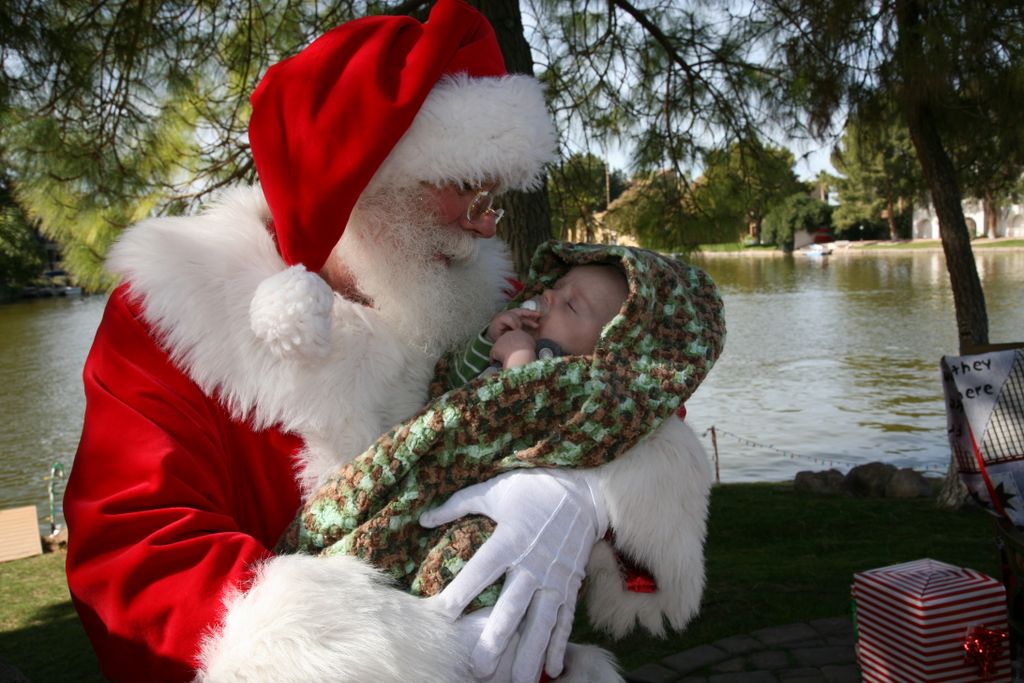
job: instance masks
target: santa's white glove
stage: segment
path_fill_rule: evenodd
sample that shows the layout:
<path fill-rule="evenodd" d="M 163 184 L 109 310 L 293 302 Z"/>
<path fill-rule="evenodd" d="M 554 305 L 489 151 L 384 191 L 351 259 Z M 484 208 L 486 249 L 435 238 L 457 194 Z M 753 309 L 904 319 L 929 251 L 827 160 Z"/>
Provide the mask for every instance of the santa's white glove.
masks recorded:
<path fill-rule="evenodd" d="M 479 641 L 482 632 L 487 623 L 493 608 L 485 608 L 470 613 L 460 617 L 454 622 L 456 627 L 459 640 L 463 645 L 467 655 L 473 651 Z M 494 673 L 484 678 L 473 677 L 476 683 L 510 683 L 512 679 L 512 673 L 513 659 L 519 639 L 519 634 L 515 632 L 506 651 L 500 657 Z M 430 598 L 434 601 L 438 598 Z"/>
<path fill-rule="evenodd" d="M 430 528 L 472 514 L 484 514 L 498 524 L 493 535 L 475 554 L 444 591 L 435 598 L 450 615 L 459 615 L 476 596 L 504 575 L 504 587 L 470 657 L 474 675 L 483 680 L 494 674 L 506 650 L 515 651 L 511 679 L 516 683 L 536 683 L 543 667 L 552 678 L 561 674 L 567 641 L 571 631 L 577 596 L 592 547 L 605 534 L 608 524 L 603 498 L 594 471 L 542 469 L 510 472 L 457 492 L 440 507 L 421 515 L 420 523 Z M 518 630 L 521 636 L 517 647 L 512 642 Z"/>

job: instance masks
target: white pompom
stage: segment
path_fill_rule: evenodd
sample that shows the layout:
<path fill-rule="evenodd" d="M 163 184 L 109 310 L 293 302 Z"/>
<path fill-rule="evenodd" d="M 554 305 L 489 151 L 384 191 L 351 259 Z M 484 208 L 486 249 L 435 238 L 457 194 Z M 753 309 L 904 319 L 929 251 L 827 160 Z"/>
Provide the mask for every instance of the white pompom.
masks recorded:
<path fill-rule="evenodd" d="M 290 267 L 262 281 L 256 291 L 250 304 L 250 326 L 255 335 L 269 346 L 274 353 L 282 358 L 312 359 L 325 357 L 330 351 L 330 330 L 333 293 L 328 284 L 320 277 L 299 264 Z"/>

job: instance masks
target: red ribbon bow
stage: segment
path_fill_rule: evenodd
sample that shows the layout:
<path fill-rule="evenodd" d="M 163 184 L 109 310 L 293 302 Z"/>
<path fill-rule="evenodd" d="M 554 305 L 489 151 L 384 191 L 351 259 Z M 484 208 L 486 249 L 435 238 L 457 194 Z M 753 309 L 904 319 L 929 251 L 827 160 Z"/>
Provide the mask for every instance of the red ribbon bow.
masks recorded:
<path fill-rule="evenodd" d="M 1008 637 L 1008 632 L 989 629 L 983 626 L 977 626 L 968 629 L 963 642 L 963 646 L 965 653 L 965 663 L 976 666 L 984 681 L 991 681 L 997 665 L 1003 651 L 1003 643 Z"/>

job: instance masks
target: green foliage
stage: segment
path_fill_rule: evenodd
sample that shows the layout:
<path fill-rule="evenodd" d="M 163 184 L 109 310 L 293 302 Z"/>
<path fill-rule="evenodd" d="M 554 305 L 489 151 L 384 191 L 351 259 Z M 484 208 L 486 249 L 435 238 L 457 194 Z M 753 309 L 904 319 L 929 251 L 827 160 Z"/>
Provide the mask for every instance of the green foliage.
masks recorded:
<path fill-rule="evenodd" d="M 163 116 L 155 117 L 137 148 L 120 151 L 114 149 L 96 150 L 88 156 L 82 152 L 90 144 L 82 131 L 60 131 L 53 119 L 22 117 L 12 129 L 12 142 L 8 146 L 9 159 L 14 160 L 22 179 L 17 188 L 18 201 L 47 236 L 61 244 L 65 267 L 84 288 L 94 291 L 108 288 L 114 281 L 102 266 L 109 247 L 123 229 L 153 213 L 164 196 L 161 190 L 180 169 L 179 157 L 187 154 L 189 129 L 187 122 L 169 109 Z"/>
<path fill-rule="evenodd" d="M 670 168 L 680 176 L 710 149 L 722 147 L 730 141 L 756 134 L 758 121 L 754 93 L 767 86 L 767 80 L 753 53 L 754 44 L 742 25 L 731 20 L 727 7 L 705 3 L 698 7 L 661 0 L 640 3 L 617 0 L 602 2 L 557 0 L 521 3 L 535 28 L 531 40 L 539 65 L 538 74 L 548 86 L 548 94 L 562 130 L 583 133 L 592 148 L 602 148 L 612 140 L 624 141 L 635 150 L 633 170 L 641 174 Z"/>
<path fill-rule="evenodd" d="M 587 233 L 593 230 L 595 213 L 607 210 L 609 199 L 615 200 L 625 189 L 626 183 L 623 173 L 618 170 L 609 170 L 605 161 L 592 154 L 574 154 L 564 162 L 550 169 L 548 175 L 548 191 L 553 235 L 567 240 L 571 234 L 582 240 L 583 236 L 576 235 L 576 227 L 581 224 Z"/>
<path fill-rule="evenodd" d="M 794 192 L 806 192 L 806 187 L 793 174 L 794 157 L 785 149 L 765 146 L 755 140 L 735 143 L 725 150 L 710 151 L 705 154 L 704 176 L 692 183 L 671 169 L 638 177 L 610 208 L 606 223 L 615 230 L 634 235 L 643 246 L 670 251 L 687 251 L 700 244 L 721 243 L 739 243 L 753 224 L 759 229 L 764 215 Z"/>
<path fill-rule="evenodd" d="M 254 178 L 247 142 L 248 96 L 267 67 L 358 10 L 345 2 L 326 8 L 301 0 L 258 0 L 249 3 L 166 0 L 152 3 L 14 0 L 0 14 L 3 68 L 0 72 L 0 164 L 14 173 L 18 200 L 42 231 L 62 245 L 66 267 L 88 289 L 106 288 L 112 280 L 101 268 L 108 247 L 125 227 L 148 215 L 186 211 L 227 184 Z"/>
<path fill-rule="evenodd" d="M 955 136 L 950 142 L 950 152 L 957 170 L 958 178 L 966 194 L 981 201 L 985 211 L 986 235 L 994 237 L 996 213 L 1000 204 L 1019 201 L 1024 194 L 1024 123 L 1020 123 L 1019 102 L 1015 114 L 993 107 L 971 103 L 970 107 L 975 111 L 978 120 L 974 121 L 969 134 Z M 1014 78 L 1024 81 L 1024 65 L 1018 64 Z M 1009 125 L 1000 119 L 1008 114 L 1015 117 L 1017 125 Z M 1024 87 L 1020 87 L 1018 92 L 1024 92 Z M 978 96 L 972 93 L 968 99 Z M 1007 93 L 1004 98 L 1013 96 Z"/>
<path fill-rule="evenodd" d="M 12 195 L 10 178 L 0 175 L 0 299 L 10 296 L 41 275 L 45 264 L 45 253 L 40 240 L 30 221 Z"/>
<path fill-rule="evenodd" d="M 843 175 L 831 179 L 839 194 L 840 204 L 833 217 L 838 236 L 857 235 L 869 229 L 874 237 L 886 236 L 891 239 L 907 235 L 915 199 L 924 195 L 924 182 L 907 127 L 896 121 L 885 124 L 878 122 L 865 126 L 851 119 L 847 125 L 843 138 L 835 148 L 832 157 L 833 166 Z"/>
<path fill-rule="evenodd" d="M 820 229 L 831 229 L 833 208 L 827 203 L 803 193 L 791 195 L 773 208 L 764 219 L 763 226 L 762 239 L 767 242 L 772 242 L 788 251 L 793 250 L 795 233 L 802 230 L 812 233 Z"/>
<path fill-rule="evenodd" d="M 634 179 L 621 195 L 612 203 L 604 220 L 607 227 L 617 232 L 633 235 L 643 247 L 664 251 L 687 251 L 708 237 L 700 233 L 700 226 L 687 208 L 688 187 L 685 180 L 672 171 L 664 171 L 659 173 L 651 173 Z"/>
<path fill-rule="evenodd" d="M 715 165 L 729 165 L 738 142 L 757 139 L 767 101 L 791 134 L 795 118 L 820 133 L 838 112 L 850 111 L 865 130 L 890 119 L 894 104 L 905 121 L 916 105 L 928 107 L 969 188 L 981 196 L 1004 197 L 1020 176 L 1022 148 L 1019 102 L 1024 100 L 1023 10 L 1017 0 L 998 0 L 982 5 L 956 0 L 900 3 L 799 0 L 759 0 L 744 20 L 719 3 L 692 7 L 662 0 L 592 2 L 543 0 L 522 4 L 528 38 L 562 131 L 582 131 L 597 149 L 619 140 L 636 149 L 635 168 L 646 173 L 669 169 L 680 179 L 702 164 L 707 172 L 684 207 L 670 183 L 659 189 L 661 208 L 646 213 L 661 226 L 686 224 L 688 233 L 717 234 L 716 242 L 757 227 L 772 207 L 746 170 L 725 179 L 715 176 Z M 108 283 L 99 267 L 108 245 L 127 224 L 145 215 L 186 212 L 226 184 L 254 179 L 246 138 L 248 96 L 267 67 L 350 17 L 400 10 L 422 17 L 429 1 L 323 3 L 307 0 L 107 2 L 11 0 L 0 13 L 0 163 L 19 180 L 18 199 L 45 233 L 63 243 L 69 266 L 90 287 Z M 562 177 L 552 182 L 557 232 L 604 206 L 588 183 Z M 758 156 L 755 145 L 739 144 L 745 157 Z M 497 0 L 482 7 L 515 5 L 514 0 Z M 793 179 L 788 170 L 776 177 L 783 185 Z M 779 199 L 797 190 L 779 186 Z M 772 166 L 755 158 L 751 168 Z"/>
<path fill-rule="evenodd" d="M 1024 8 L 1018 0 L 998 0 L 982 5 L 966 0 L 936 0 L 926 3 L 911 1 L 897 3 L 868 0 L 852 3 L 839 0 L 761 0 L 752 18 L 768 28 L 770 42 L 778 47 L 769 61 L 782 77 L 774 102 L 788 125 L 797 117 L 813 132 L 827 132 L 836 114 L 847 112 L 861 125 L 891 122 L 894 110 L 906 125 L 914 103 L 930 106 L 943 139 L 951 149 L 959 139 L 968 141 L 984 132 L 1019 139 L 1017 108 L 1024 85 L 1022 78 L 1024 42 Z M 911 49 L 916 42 L 920 51 Z"/>
<path fill-rule="evenodd" d="M 19 199 L 46 234 L 62 242 L 68 266 L 87 287 L 98 288 L 110 284 L 100 267 L 109 244 L 127 224 L 147 215 L 188 212 L 225 185 L 255 179 L 246 139 L 249 95 L 269 65 L 292 54 L 334 26 L 356 16 L 403 11 L 423 19 L 429 0 L 389 3 L 372 0 L 338 3 L 298 0 L 112 2 L 11 0 L 0 12 L 0 163 L 18 177 Z M 604 146 L 615 140 L 636 144 L 640 169 L 676 169 L 701 159 L 706 150 L 757 131 L 753 94 L 768 85 L 764 72 L 751 57 L 752 41 L 730 19 L 727 9 L 712 6 L 690 9 L 659 0 L 638 5 L 622 0 L 592 5 L 564 0 L 545 0 L 523 4 L 530 43 L 562 130 L 583 130 Z M 605 206 L 572 190 L 559 197 L 557 229 Z M 486 13 L 519 13 L 516 1 L 474 2 Z M 508 25 L 495 23 L 508 59 Z M 575 181 L 555 179 L 555 189 Z M 520 209 L 523 215 L 547 215 Z"/>
<path fill-rule="evenodd" d="M 726 150 L 709 152 L 704 159 L 704 174 L 694 191 L 694 211 L 707 226 L 707 231 L 718 238 L 712 241 L 732 242 L 749 233 L 756 243 L 761 241 L 760 228 L 764 217 L 790 195 L 808 190 L 793 173 L 794 157 L 788 150 L 764 145 L 755 139 L 733 144 Z"/>
<path fill-rule="evenodd" d="M 0 206 L 0 299 L 5 292 L 14 292 L 41 275 L 45 265 L 45 254 L 38 236 L 32 229 L 23 212 L 16 206 Z"/>

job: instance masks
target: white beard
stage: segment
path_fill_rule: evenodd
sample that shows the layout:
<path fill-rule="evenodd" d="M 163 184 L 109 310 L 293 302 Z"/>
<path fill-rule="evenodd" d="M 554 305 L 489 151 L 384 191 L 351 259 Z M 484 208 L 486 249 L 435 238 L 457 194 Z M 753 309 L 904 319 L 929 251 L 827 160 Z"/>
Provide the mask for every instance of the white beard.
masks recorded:
<path fill-rule="evenodd" d="M 473 336 L 486 325 L 495 312 L 496 298 L 493 273 L 487 271 L 494 266 L 481 257 L 477 238 L 461 230 L 441 225 L 425 212 L 415 189 L 365 194 L 356 205 L 342 238 L 331 255 L 327 270 L 340 266 L 348 270 L 360 290 L 400 337 L 424 352 L 436 356 Z"/>

